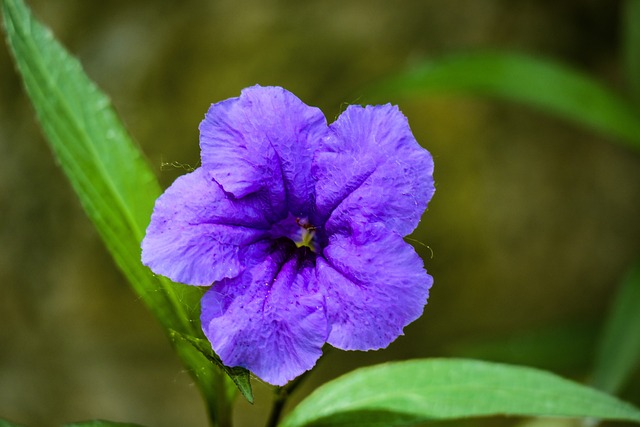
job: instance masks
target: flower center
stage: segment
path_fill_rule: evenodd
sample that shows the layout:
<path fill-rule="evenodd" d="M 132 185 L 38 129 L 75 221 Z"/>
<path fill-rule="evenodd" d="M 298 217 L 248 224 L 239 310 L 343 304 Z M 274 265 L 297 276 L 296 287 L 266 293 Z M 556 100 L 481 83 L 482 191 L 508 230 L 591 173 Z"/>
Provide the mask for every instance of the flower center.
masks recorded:
<path fill-rule="evenodd" d="M 294 240 L 298 248 L 305 246 L 309 248 L 315 252 L 315 236 L 316 228 L 312 225 L 305 219 L 296 218 L 296 224 L 302 229 L 301 234 L 300 240 Z"/>
<path fill-rule="evenodd" d="M 296 217 L 290 214 L 289 214 L 287 218 L 275 224 L 271 229 L 270 233 L 272 238 L 277 239 L 277 238 L 286 237 L 295 243 L 297 247 L 308 247 L 312 252 L 317 252 L 318 244 L 316 233 L 316 227 L 309 222 L 308 218 L 304 217 Z"/>

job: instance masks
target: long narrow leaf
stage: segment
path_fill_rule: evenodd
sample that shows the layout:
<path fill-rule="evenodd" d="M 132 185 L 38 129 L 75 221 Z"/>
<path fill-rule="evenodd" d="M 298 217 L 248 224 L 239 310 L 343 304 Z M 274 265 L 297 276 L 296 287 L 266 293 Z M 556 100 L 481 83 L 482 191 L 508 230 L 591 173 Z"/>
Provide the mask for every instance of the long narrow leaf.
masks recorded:
<path fill-rule="evenodd" d="M 83 206 L 116 262 L 137 293 L 165 328 L 196 336 L 201 333 L 194 318 L 196 314 L 187 310 L 185 301 L 192 301 L 201 292 L 196 288 L 176 284 L 152 274 L 140 261 L 140 244 L 155 201 L 161 191 L 156 179 L 139 150 L 132 141 L 114 111 L 109 100 L 85 74 L 79 62 L 69 54 L 54 38 L 48 29 L 35 20 L 22 0 L 3 0 L 2 7 L 7 40 L 44 132 L 62 168 L 69 179 Z M 211 363 L 195 364 L 206 360 L 191 345 L 176 342 L 179 355 L 196 378 L 215 379 L 221 375 Z M 213 384 L 197 381 L 215 416 L 224 416 L 226 392 L 213 400 L 210 390 Z"/>
<path fill-rule="evenodd" d="M 119 266 L 143 299 L 164 325 L 178 329 L 191 328 L 171 285 L 154 277 L 140 265 L 140 243 L 155 200 L 160 194 L 160 188 L 152 172 L 120 123 L 107 98 L 84 73 L 79 63 L 60 46 L 49 31 L 35 21 L 24 4 L 18 0 L 4 0 L 3 13 L 8 42 L 44 132 L 59 162 L 74 188 L 87 214 L 91 219 Z"/>
<path fill-rule="evenodd" d="M 633 372 L 640 364 L 640 263 L 637 263 L 631 270 L 622 282 L 620 289 L 614 301 L 611 313 L 606 323 L 599 346 L 592 383 L 596 387 L 610 393 L 617 393 L 629 378 Z"/>
<path fill-rule="evenodd" d="M 326 384 L 315 391 L 298 405 L 283 422 L 281 427 L 294 427 L 327 425 L 338 426 L 379 426 L 410 425 L 431 420 L 442 420 L 497 415 L 567 417 L 591 417 L 601 419 L 634 421 L 640 423 L 640 410 L 609 395 L 564 379 L 547 372 L 529 368 L 461 359 L 433 359 L 392 363 L 359 369 Z"/>
<path fill-rule="evenodd" d="M 480 52 L 468 54 L 459 54 L 428 62 L 417 68 L 400 74 L 372 88 L 369 93 L 370 98 L 381 99 L 396 96 L 421 96 L 437 94 L 475 94 L 492 96 L 528 104 L 618 138 L 620 142 L 640 150 L 640 114 L 631 104 L 603 85 L 586 75 L 555 62 L 516 53 Z"/>

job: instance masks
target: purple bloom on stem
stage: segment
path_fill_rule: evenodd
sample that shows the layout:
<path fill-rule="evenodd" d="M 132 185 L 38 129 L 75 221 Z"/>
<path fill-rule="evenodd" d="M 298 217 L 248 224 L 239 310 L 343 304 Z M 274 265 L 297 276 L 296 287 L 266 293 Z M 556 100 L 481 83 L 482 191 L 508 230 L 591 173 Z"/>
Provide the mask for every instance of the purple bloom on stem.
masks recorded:
<path fill-rule="evenodd" d="M 320 109 L 308 106 L 283 88 L 253 86 L 242 91 L 241 95 L 212 105 L 200 126 L 201 167 L 177 179 L 157 201 L 142 247 L 142 261 L 156 273 L 190 285 L 211 286 L 202 299 L 202 327 L 213 348 L 227 366 L 243 366 L 267 382 L 280 386 L 314 366 L 325 342 L 344 350 L 368 350 L 386 347 L 401 334 L 404 327 L 421 316 L 432 282 L 416 252 L 402 238 L 413 231 L 434 192 L 432 156 L 415 141 L 405 117 L 395 106 L 350 106 L 329 127 Z"/>

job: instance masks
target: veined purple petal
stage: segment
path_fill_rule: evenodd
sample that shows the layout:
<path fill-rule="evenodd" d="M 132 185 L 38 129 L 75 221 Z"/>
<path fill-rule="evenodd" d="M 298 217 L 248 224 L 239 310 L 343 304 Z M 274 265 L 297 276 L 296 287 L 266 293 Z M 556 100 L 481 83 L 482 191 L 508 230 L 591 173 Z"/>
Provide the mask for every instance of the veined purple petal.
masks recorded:
<path fill-rule="evenodd" d="M 272 251 L 266 255 L 263 260 L 233 279 L 225 279 L 213 286 L 203 297 L 201 318 L 203 330 L 214 350 L 220 357 L 225 365 L 245 367 L 265 381 L 275 385 L 282 385 L 313 367 L 322 353 L 321 349 L 328 335 L 328 328 L 323 295 L 319 294 L 314 265 L 314 255 L 306 248 L 298 248 L 285 239 L 273 243 Z"/>
<path fill-rule="evenodd" d="M 320 110 L 306 105 L 294 95 L 282 88 L 254 86 L 243 90 L 240 96 L 212 105 L 200 126 L 200 139 L 202 164 L 211 170 L 216 180 L 225 190 L 238 198 L 262 189 L 268 190 L 274 206 L 288 208 L 295 215 L 305 216 L 310 207 L 314 189 L 314 183 L 310 173 L 311 161 L 319 140 L 327 131 L 326 119 Z"/>
<path fill-rule="evenodd" d="M 351 106 L 329 127 L 319 109 L 310 107 L 282 88 L 256 86 L 243 90 L 240 96 L 212 105 L 200 125 L 202 168 L 177 180 L 158 200 L 142 246 L 142 259 L 154 272 L 188 284 L 207 285 L 216 282 L 202 298 L 202 327 L 213 348 L 227 366 L 244 366 L 268 383 L 282 385 L 314 366 L 325 342 L 346 350 L 367 350 L 385 347 L 402 333 L 404 327 L 422 314 L 432 282 L 415 250 L 401 239 L 415 229 L 434 191 L 432 157 L 415 141 L 405 117 L 395 106 Z"/>
<path fill-rule="evenodd" d="M 204 168 L 198 168 L 192 173 L 179 177 L 156 202 L 155 208 L 142 245 L 142 262 L 158 274 L 164 275 L 175 281 L 193 285 L 210 285 L 215 281 L 227 277 L 236 277 L 242 269 L 247 248 L 268 234 L 272 214 L 262 200 L 257 196 L 236 200 L 227 195 Z"/>
<path fill-rule="evenodd" d="M 431 155 L 417 143 L 412 134 L 405 116 L 394 106 L 388 104 L 381 106 L 349 106 L 330 127 L 332 133 L 324 139 L 314 158 L 312 173 L 316 181 L 316 196 L 317 214 L 321 221 L 326 220 L 326 229 L 328 234 L 343 230 L 352 222 L 367 223 L 384 223 L 387 228 L 403 236 L 414 230 L 435 190 L 433 179 L 433 163 Z"/>
<path fill-rule="evenodd" d="M 433 281 L 423 268 L 423 263 L 412 247 L 394 232 L 389 232 L 380 225 L 359 230 L 351 235 L 333 235 L 324 251 L 324 256 L 317 259 L 318 280 L 326 295 L 327 315 L 332 328 L 327 342 L 335 347 L 346 350 L 368 350 L 386 347 L 402 333 L 404 327 L 415 320 L 422 314 Z"/>

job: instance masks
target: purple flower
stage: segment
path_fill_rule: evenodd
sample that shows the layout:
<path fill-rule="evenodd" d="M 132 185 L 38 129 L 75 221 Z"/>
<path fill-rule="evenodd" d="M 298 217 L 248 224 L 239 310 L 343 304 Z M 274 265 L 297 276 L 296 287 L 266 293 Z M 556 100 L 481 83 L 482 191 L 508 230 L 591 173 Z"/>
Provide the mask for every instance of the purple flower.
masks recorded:
<path fill-rule="evenodd" d="M 244 90 L 239 97 L 212 104 L 200 126 L 201 167 L 177 179 L 157 201 L 142 247 L 142 261 L 156 273 L 190 285 L 211 286 L 202 299 L 202 327 L 213 348 L 227 366 L 243 366 L 267 382 L 280 386 L 314 366 L 325 342 L 344 350 L 369 350 L 385 347 L 402 334 L 403 327 L 421 316 L 432 281 L 419 257 L 402 238 L 413 231 L 434 192 L 432 156 L 415 141 L 404 115 L 394 106 L 349 106 L 329 127 L 321 110 L 308 106 L 283 88 L 255 86 Z"/>

